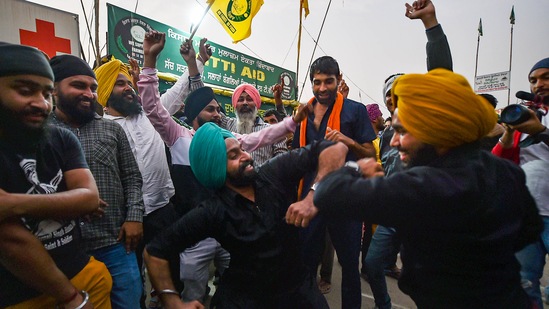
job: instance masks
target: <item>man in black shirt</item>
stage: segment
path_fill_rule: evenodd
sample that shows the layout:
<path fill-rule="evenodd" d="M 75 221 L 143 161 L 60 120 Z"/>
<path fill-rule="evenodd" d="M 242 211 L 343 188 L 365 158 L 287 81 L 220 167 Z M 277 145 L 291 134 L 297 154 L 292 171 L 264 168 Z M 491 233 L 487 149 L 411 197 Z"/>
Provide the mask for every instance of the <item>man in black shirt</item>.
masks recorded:
<path fill-rule="evenodd" d="M 231 255 L 230 265 L 222 277 L 212 303 L 218 308 L 328 308 L 326 301 L 318 289 L 315 281 L 306 270 L 300 255 L 300 244 L 297 227 L 308 225 L 305 214 L 301 210 L 303 205 L 312 205 L 312 189 L 304 200 L 293 204 L 296 199 L 296 186 L 305 173 L 318 169 L 316 182 L 329 172 L 342 166 L 348 149 L 341 143 L 322 141 L 273 158 L 257 169 L 253 169 L 253 161 L 248 153 L 242 150 L 240 144 L 231 133 L 208 122 L 196 132 L 190 147 L 190 161 L 192 170 L 202 185 L 216 190 L 213 197 L 203 202 L 169 228 L 147 246 L 145 257 L 152 284 L 160 295 L 166 307 L 180 302 L 179 295 L 172 293 L 173 287 L 166 258 L 174 252 L 178 252 L 207 237 L 216 238 Z"/>
<path fill-rule="evenodd" d="M 109 294 L 113 282 L 105 265 L 88 256 L 82 247 L 78 217 L 92 213 L 101 214 L 98 191 L 93 177 L 89 170 L 77 138 L 70 131 L 46 125 L 47 116 L 51 112 L 54 75 L 45 55 L 36 48 L 0 42 L 0 176 L 0 275 L 0 308 L 36 308 L 40 309 L 59 308 L 111 308 Z"/>

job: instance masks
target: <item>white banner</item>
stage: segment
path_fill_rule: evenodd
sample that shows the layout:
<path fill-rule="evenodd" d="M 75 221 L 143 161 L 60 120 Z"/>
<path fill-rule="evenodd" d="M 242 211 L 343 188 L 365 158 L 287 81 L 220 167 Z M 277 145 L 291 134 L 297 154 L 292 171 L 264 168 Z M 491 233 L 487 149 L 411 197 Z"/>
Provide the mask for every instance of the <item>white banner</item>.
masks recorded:
<path fill-rule="evenodd" d="M 71 54 L 80 56 L 78 15 L 29 2 L 18 0 L 1 0 L 0 6 L 0 41 L 18 44 L 33 46 L 45 52 L 50 57 L 60 54 Z"/>
<path fill-rule="evenodd" d="M 509 80 L 510 78 L 509 71 L 504 71 L 506 72 L 502 72 L 485 75 L 480 76 L 476 76 L 474 88 L 475 92 L 479 93 L 490 92 L 509 89 Z"/>

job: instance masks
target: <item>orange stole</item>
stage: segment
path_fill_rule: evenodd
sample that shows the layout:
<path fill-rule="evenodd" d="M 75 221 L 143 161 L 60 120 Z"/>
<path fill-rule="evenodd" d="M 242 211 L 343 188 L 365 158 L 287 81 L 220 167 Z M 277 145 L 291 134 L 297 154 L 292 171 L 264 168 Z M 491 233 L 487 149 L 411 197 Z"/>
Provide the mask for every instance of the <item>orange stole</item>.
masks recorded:
<path fill-rule="evenodd" d="M 337 91 L 337 96 L 327 123 L 327 125 L 330 129 L 340 131 L 340 117 L 344 101 L 343 95 Z M 308 116 L 300 123 L 300 148 L 306 145 L 307 130 Z M 304 182 L 301 178 L 298 190 L 298 200 L 300 200 L 303 188 Z M 309 100 L 308 105 L 312 105 L 315 100 L 314 97 Z"/>

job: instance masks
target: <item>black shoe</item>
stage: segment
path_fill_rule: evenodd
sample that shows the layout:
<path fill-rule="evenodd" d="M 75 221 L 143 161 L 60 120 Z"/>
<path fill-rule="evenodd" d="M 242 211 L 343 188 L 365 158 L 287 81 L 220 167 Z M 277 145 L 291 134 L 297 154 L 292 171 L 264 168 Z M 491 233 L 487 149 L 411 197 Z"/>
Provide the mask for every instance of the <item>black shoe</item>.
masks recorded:
<path fill-rule="evenodd" d="M 385 270 L 385 275 L 396 279 L 398 280 L 400 277 L 401 273 L 401 269 L 399 268 L 395 265 L 394 265 L 388 269 Z"/>

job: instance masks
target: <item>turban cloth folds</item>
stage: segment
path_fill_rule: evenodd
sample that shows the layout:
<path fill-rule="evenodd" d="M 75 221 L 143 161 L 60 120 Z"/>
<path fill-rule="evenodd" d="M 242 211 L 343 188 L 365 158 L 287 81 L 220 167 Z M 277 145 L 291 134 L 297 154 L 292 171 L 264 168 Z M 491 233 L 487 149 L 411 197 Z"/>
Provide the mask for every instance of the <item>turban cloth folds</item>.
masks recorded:
<path fill-rule="evenodd" d="M 54 57 L 50 60 L 50 64 L 55 76 L 55 82 L 59 82 L 66 78 L 74 76 L 82 75 L 92 77 L 95 81 L 96 77 L 93 71 L 87 62 L 82 59 L 72 55 L 64 54 L 66 55 L 59 55 Z"/>
<path fill-rule="evenodd" d="M 122 74 L 127 77 L 130 82 L 132 82 L 132 79 L 129 73 L 127 66 L 121 61 L 113 57 L 112 60 L 102 65 L 94 70 L 97 78 L 98 86 L 97 92 L 98 94 L 98 102 L 104 107 L 105 107 L 114 87 L 114 86 L 119 74 Z"/>
<path fill-rule="evenodd" d="M 497 116 L 494 112 L 493 107 L 486 99 L 474 93 L 466 79 L 462 76 L 445 69 L 435 69 L 425 74 L 408 74 L 401 76 L 395 80 L 392 90 L 392 99 L 398 109 L 397 117 L 407 131 L 422 142 L 436 146 L 453 148 L 463 144 L 476 141 L 488 134 L 496 124 Z"/>
<path fill-rule="evenodd" d="M 216 99 L 212 88 L 205 86 L 195 90 L 189 94 L 185 101 L 185 115 L 187 118 L 187 123 L 192 125 L 192 122 L 200 113 L 211 101 Z"/>
<path fill-rule="evenodd" d="M 253 85 L 247 84 L 240 84 L 234 91 L 232 97 L 232 104 L 235 109 L 239 98 L 243 92 L 245 92 L 250 95 L 255 104 L 257 110 L 259 110 L 261 106 L 261 99 L 260 95 L 258 91 Z"/>
<path fill-rule="evenodd" d="M 29 74 L 30 75 L 36 75 L 45 77 L 53 81 L 54 79 L 54 75 L 48 61 L 47 57 L 39 50 L 33 47 L 8 43 L 4 42 L 0 42 L 0 77 L 9 76 Z"/>
<path fill-rule="evenodd" d="M 193 172 L 199 182 L 208 189 L 217 189 L 222 187 L 225 182 L 227 171 L 227 156 L 225 138 L 236 138 L 229 131 L 225 130 L 210 122 L 208 122 L 200 127 L 196 132 L 191 142 L 189 152 L 190 165 Z"/>
<path fill-rule="evenodd" d="M 378 104 L 368 104 L 366 106 L 370 121 L 373 122 L 375 122 L 381 115 L 382 117 L 382 113 L 379 108 Z"/>
<path fill-rule="evenodd" d="M 528 78 L 532 72 L 538 69 L 543 68 L 549 68 L 549 58 L 546 58 L 539 61 L 533 66 L 528 75 Z"/>

